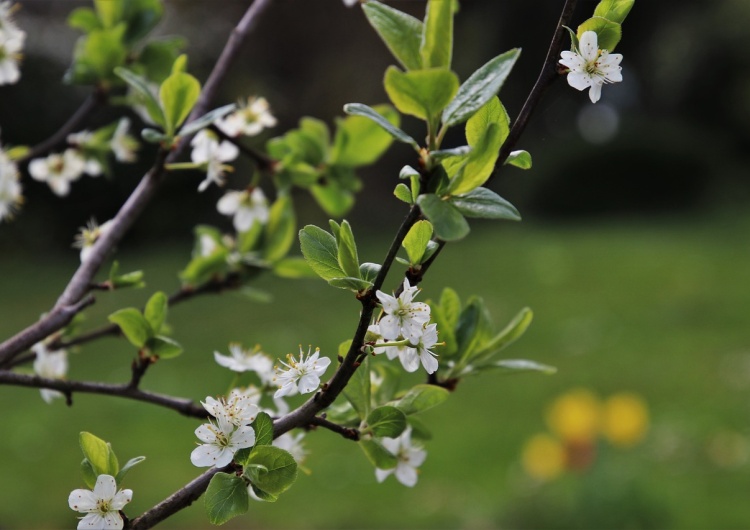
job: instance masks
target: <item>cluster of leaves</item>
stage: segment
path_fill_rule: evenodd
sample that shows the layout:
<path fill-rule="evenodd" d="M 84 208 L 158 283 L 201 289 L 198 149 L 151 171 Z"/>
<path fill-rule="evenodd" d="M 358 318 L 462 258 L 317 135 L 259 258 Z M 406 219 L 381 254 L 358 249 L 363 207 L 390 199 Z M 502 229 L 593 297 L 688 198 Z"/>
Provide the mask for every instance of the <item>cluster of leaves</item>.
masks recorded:
<path fill-rule="evenodd" d="M 156 292 L 147 302 L 143 311 L 133 308 L 124 308 L 113 313 L 108 317 L 111 322 L 119 326 L 122 332 L 130 343 L 135 346 L 144 357 L 156 357 L 162 359 L 166 359 L 175 357 L 182 353 L 183 349 L 178 343 L 163 334 L 167 329 L 166 320 L 168 308 L 168 298 L 164 292 Z"/>
<path fill-rule="evenodd" d="M 351 116 L 337 119 L 333 136 L 325 123 L 315 118 L 305 117 L 300 120 L 299 127 L 267 142 L 267 153 L 276 161 L 275 176 L 277 188 L 286 190 L 293 186 L 308 189 L 321 207 L 330 215 L 341 217 L 354 205 L 354 195 L 361 187 L 361 182 L 355 172 L 357 168 L 369 165 L 377 161 L 392 143 L 392 137 L 371 121 L 362 117 Z M 378 105 L 372 110 L 384 121 L 394 127 L 400 126 L 400 115 L 390 105 Z"/>
<path fill-rule="evenodd" d="M 79 441 L 84 457 L 81 463 L 81 468 L 84 481 L 87 486 L 93 489 L 99 475 L 105 474 L 114 477 L 117 484 L 119 486 L 127 472 L 133 467 L 146 459 L 142 456 L 131 458 L 124 466 L 120 467 L 119 462 L 115 453 L 110 444 L 88 432 L 80 432 Z"/>

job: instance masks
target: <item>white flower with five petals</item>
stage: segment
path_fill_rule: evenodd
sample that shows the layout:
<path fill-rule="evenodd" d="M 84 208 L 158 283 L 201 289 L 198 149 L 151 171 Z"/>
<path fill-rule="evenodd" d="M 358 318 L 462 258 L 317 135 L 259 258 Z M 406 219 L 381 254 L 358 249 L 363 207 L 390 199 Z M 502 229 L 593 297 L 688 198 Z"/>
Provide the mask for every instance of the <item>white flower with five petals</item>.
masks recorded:
<path fill-rule="evenodd" d="M 233 216 L 233 224 L 237 232 L 244 232 L 249 230 L 257 220 L 263 225 L 268 221 L 269 215 L 269 211 L 268 202 L 262 190 L 256 187 L 251 191 L 229 191 L 217 202 L 217 209 L 222 215 Z"/>
<path fill-rule="evenodd" d="M 123 528 L 124 522 L 119 511 L 132 500 L 132 490 L 128 489 L 117 491 L 117 486 L 114 476 L 103 474 L 98 476 L 96 483 L 92 491 L 84 489 L 76 489 L 70 493 L 68 501 L 71 509 L 86 514 L 78 523 L 77 529 L 82 530 L 86 529 L 95 530 L 111 529 L 118 530 Z"/>
<path fill-rule="evenodd" d="M 408 279 L 404 279 L 402 292 L 397 298 L 377 290 L 376 295 L 381 304 L 386 315 L 382 317 L 378 323 L 381 335 L 388 340 L 395 340 L 401 335 L 415 345 L 419 342 L 424 326 L 430 321 L 430 308 L 426 303 L 412 301 L 419 291 L 418 287 L 410 285 Z"/>
<path fill-rule="evenodd" d="M 118 124 L 110 141 L 110 147 L 117 161 L 129 163 L 137 161 L 136 152 L 139 146 L 138 142 L 128 133 L 130 121 L 126 116 L 119 120 Z"/>
<path fill-rule="evenodd" d="M 203 191 L 213 182 L 220 186 L 224 185 L 224 172 L 232 168 L 224 164 L 237 158 L 239 151 L 235 145 L 226 141 L 219 142 L 214 134 L 204 129 L 196 134 L 191 142 L 192 149 L 191 154 L 192 163 L 205 165 L 207 174 L 206 179 L 201 182 L 198 188 L 199 191 Z"/>
<path fill-rule="evenodd" d="M 390 475 L 395 473 L 397 480 L 406 486 L 411 487 L 417 484 L 418 476 L 417 468 L 425 461 L 427 454 L 421 447 L 413 445 L 411 441 L 411 428 L 407 428 L 398 438 L 385 438 L 381 440 L 384 447 L 397 458 L 398 463 L 395 468 L 386 470 L 380 469 L 375 470 L 377 481 L 382 482 Z"/>
<path fill-rule="evenodd" d="M 223 468 L 231 462 L 236 452 L 241 449 L 251 447 L 255 444 L 255 430 L 249 425 L 236 426 L 223 414 L 219 413 L 216 419 L 216 423 L 203 424 L 196 429 L 195 434 L 203 443 L 193 450 L 190 457 L 193 464 L 198 467 L 212 467 Z"/>
<path fill-rule="evenodd" d="M 209 396 L 202 405 L 210 414 L 216 418 L 223 417 L 231 423 L 238 427 L 252 423 L 255 419 L 260 410 L 252 396 L 233 390 L 230 394 L 228 398 L 222 398 L 216 399 Z"/>
<path fill-rule="evenodd" d="M 23 48 L 25 37 L 25 33 L 19 30 L 11 31 L 0 31 L 0 85 L 11 84 L 15 84 L 20 78 L 20 70 L 18 64 L 20 60 Z"/>
<path fill-rule="evenodd" d="M 216 126 L 225 134 L 231 137 L 236 137 L 240 135 L 250 136 L 254 136 L 258 134 L 265 128 L 274 127 L 277 123 L 276 118 L 271 114 L 268 102 L 265 98 L 259 97 L 260 98 L 250 97 L 245 102 L 240 101 L 239 108 L 227 116 L 216 121 Z"/>
<path fill-rule="evenodd" d="M 309 349 L 307 359 L 300 346 L 300 356 L 298 361 L 292 354 L 287 355 L 287 362 L 280 362 L 285 368 L 276 367 L 276 381 L 279 388 L 274 395 L 275 398 L 290 395 L 295 395 L 298 391 L 302 394 L 310 393 L 316 390 L 320 384 L 320 378 L 325 372 L 331 361 L 326 357 L 319 357 L 320 352 L 318 347 L 311 356 Z"/>
<path fill-rule="evenodd" d="M 595 31 L 587 31 L 582 34 L 577 51 L 563 51 L 559 62 L 570 69 L 567 78 L 569 85 L 581 91 L 589 87 L 589 96 L 593 104 L 601 98 L 601 90 L 603 85 L 622 81 L 621 67 L 619 65 L 623 57 L 621 54 L 611 54 L 606 50 L 599 50 L 598 45 L 598 38 Z"/>
<path fill-rule="evenodd" d="M 42 182 L 46 182 L 54 193 L 59 196 L 65 196 L 69 193 L 70 187 L 70 183 L 79 179 L 86 169 L 86 162 L 76 149 L 67 149 L 61 154 L 53 153 L 44 158 L 33 159 L 29 164 L 28 170 L 31 177 L 36 180 Z"/>

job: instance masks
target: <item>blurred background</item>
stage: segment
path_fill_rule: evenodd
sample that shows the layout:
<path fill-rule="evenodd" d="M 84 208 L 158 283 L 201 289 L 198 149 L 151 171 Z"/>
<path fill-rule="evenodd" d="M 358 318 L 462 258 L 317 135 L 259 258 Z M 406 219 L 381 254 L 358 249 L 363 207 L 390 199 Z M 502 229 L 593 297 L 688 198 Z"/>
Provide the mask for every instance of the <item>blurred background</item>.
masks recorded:
<path fill-rule="evenodd" d="M 380 485 L 357 447 L 325 431 L 307 436 L 309 471 L 275 504 L 253 504 L 249 514 L 226 525 L 235 528 L 734 528 L 750 526 L 747 492 L 750 487 L 750 248 L 748 244 L 750 189 L 750 57 L 750 4 L 745 0 L 637 2 L 623 26 L 623 83 L 605 87 L 596 106 L 561 80 L 546 93 L 518 147 L 532 152 L 535 166 L 529 171 L 503 167 L 490 186 L 521 210 L 522 224 L 473 222 L 468 239 L 448 245 L 423 285 L 422 299 L 436 298 L 447 284 L 464 297 L 482 295 L 500 329 L 524 305 L 534 309 L 534 324 L 505 354 L 556 365 L 557 375 L 483 376 L 461 383 L 449 402 L 423 415 L 434 433 L 417 487 L 409 490 L 391 479 Z M 85 429 L 111 442 L 121 460 L 142 454 L 148 458 L 125 479 L 135 496 L 126 513 L 136 516 L 199 474 L 188 460 L 197 423 L 171 412 L 112 398 L 76 395 L 73 407 L 44 403 L 35 390 L 0 387 L 4 425 L 0 439 L 0 528 L 68 528 L 75 520 L 65 501 L 70 490 L 80 487 L 78 433 Z M 338 0 L 275 0 L 250 38 L 216 106 L 253 94 L 266 96 L 280 125 L 254 140 L 258 147 L 308 114 L 332 123 L 346 102 L 383 103 L 382 73 L 392 60 L 358 8 L 348 9 Z M 268 303 L 235 293 L 184 303 L 169 313 L 174 335 L 187 349 L 180 358 L 154 366 L 143 381 L 146 389 L 197 399 L 224 391 L 231 378 L 213 362 L 213 352 L 236 340 L 280 357 L 309 342 L 329 355 L 352 334 L 359 303 L 320 281 L 286 282 L 270 277 L 260 277 L 252 286 L 268 294 Z M 0 226 L 0 338 L 9 336 L 49 309 L 79 262 L 72 236 L 91 218 L 109 220 L 148 166 L 149 152 L 144 148 L 139 166 L 119 166 L 114 180 L 81 178 L 66 199 L 54 196 L 46 185 L 24 177 L 25 205 L 15 221 Z M 20 84 L 0 87 L 0 124 L 3 144 L 35 144 L 55 131 L 86 97 L 88 89 L 61 84 L 77 34 L 65 25 L 66 14 L 85 1 L 27 0 L 16 17 L 28 36 Z M 179 289 L 177 273 L 188 261 L 196 222 L 231 227 L 214 209 L 221 190 L 195 193 L 200 174 L 171 177 L 118 250 L 122 270 L 144 269 L 147 289 L 100 294 L 83 327 L 96 328 L 117 308 L 142 305 L 153 291 Z M 455 31 L 454 68 L 462 79 L 491 58 L 515 46 L 524 50 L 500 96 L 514 118 L 538 74 L 563 3 L 546 0 L 462 0 Z M 391 196 L 399 168 L 413 161 L 409 147 L 395 144 L 378 164 L 362 171 L 365 189 L 349 218 L 365 261 L 380 261 L 406 209 Z M 159 34 L 187 36 L 191 72 L 205 80 L 233 25 L 250 3 L 246 0 L 168 1 Z M 70 379 L 126 381 L 133 350 L 122 340 L 107 338 L 71 352 Z M 171 528 L 206 527 L 202 501 L 162 525 Z M 298 194 L 299 224 L 324 224 L 327 218 L 307 195 Z M 579 0 L 573 27 L 591 15 L 597 1 Z M 425 2 L 404 0 L 390 3 L 421 18 Z M 95 114 L 88 129 L 108 123 L 122 112 L 115 110 Z M 417 138 L 424 134 L 415 120 L 404 118 L 402 127 Z M 461 142 L 460 130 L 446 145 Z"/>

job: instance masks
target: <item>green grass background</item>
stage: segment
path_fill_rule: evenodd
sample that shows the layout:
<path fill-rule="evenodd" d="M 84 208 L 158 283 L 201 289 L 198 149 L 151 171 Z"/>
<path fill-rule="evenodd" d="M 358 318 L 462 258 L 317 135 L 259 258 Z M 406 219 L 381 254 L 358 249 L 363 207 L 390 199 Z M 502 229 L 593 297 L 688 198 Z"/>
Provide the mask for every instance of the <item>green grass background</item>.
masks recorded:
<path fill-rule="evenodd" d="M 527 358 L 558 366 L 557 375 L 488 375 L 464 381 L 446 404 L 423 414 L 434 433 L 417 487 L 409 490 L 391 479 L 380 485 L 357 446 L 325 430 L 307 436 L 309 470 L 276 504 L 252 503 L 249 514 L 226 525 L 232 528 L 745 528 L 750 526 L 748 448 L 750 401 L 750 217 L 714 217 L 632 222 L 594 221 L 579 225 L 477 224 L 469 239 L 447 247 L 423 284 L 422 300 L 438 296 L 443 285 L 452 285 L 464 299 L 473 293 L 484 297 L 499 328 L 527 304 L 536 314 L 527 334 L 504 353 L 510 358 Z M 78 432 L 88 430 L 112 443 L 121 461 L 139 455 L 148 457 L 124 481 L 135 493 L 126 513 L 134 517 L 201 473 L 188 462 L 198 422 L 171 411 L 111 397 L 75 394 L 73 407 L 45 404 L 35 389 L 0 387 L 2 409 L 0 433 L 0 528 L 71 528 L 77 515 L 66 507 L 68 492 L 83 485 L 79 471 Z M 187 348 L 182 357 L 153 366 L 142 383 L 145 389 L 197 399 L 224 392 L 232 376 L 213 362 L 213 350 L 226 351 L 229 341 L 263 345 L 264 350 L 279 357 L 309 343 L 332 357 L 337 344 L 351 336 L 358 316 L 358 302 L 347 292 L 331 288 L 321 281 L 281 281 L 266 275 L 252 285 L 271 294 L 274 301 L 263 305 L 237 293 L 203 297 L 174 307 L 169 316 L 175 338 Z M 636 391 L 648 401 L 652 426 L 644 442 L 628 452 L 601 447 L 593 470 L 540 485 L 525 477 L 518 461 L 523 443 L 530 435 L 545 430 L 544 409 L 556 395 L 574 387 L 586 387 L 603 396 L 619 391 Z M 78 263 L 73 250 L 68 256 L 3 255 L 0 259 L 0 336 L 4 337 L 38 318 L 51 304 Z M 113 310 L 129 305 L 140 306 L 154 290 L 174 291 L 178 286 L 175 272 L 188 260 L 187 248 L 164 247 L 124 251 L 119 257 L 122 270 L 145 269 L 148 286 L 145 290 L 97 294 L 97 304 L 87 311 L 86 327 L 99 326 Z M 70 379 L 122 382 L 128 378 L 132 351 L 123 339 L 105 338 L 70 354 Z M 201 528 L 208 525 L 201 501 L 162 524 L 166 528 Z M 379 262 L 389 242 L 376 239 L 360 244 L 363 259 Z M 398 283 L 397 267 L 387 283 Z"/>

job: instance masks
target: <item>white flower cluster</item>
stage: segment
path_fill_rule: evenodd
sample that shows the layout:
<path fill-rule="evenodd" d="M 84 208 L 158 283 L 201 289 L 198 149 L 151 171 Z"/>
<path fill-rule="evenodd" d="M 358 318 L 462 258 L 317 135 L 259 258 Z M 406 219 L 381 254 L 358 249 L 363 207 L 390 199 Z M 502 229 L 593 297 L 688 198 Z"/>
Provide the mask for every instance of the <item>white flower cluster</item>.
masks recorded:
<path fill-rule="evenodd" d="M 229 464 L 238 450 L 251 447 L 255 444 L 255 431 L 249 424 L 253 422 L 259 411 L 258 407 L 249 397 L 233 391 L 228 398 L 215 399 L 209 396 L 202 405 L 216 420 L 199 426 L 194 432 L 201 442 L 192 452 L 190 457 L 193 464 L 198 467 L 213 467 L 222 468 Z"/>
<path fill-rule="evenodd" d="M 93 490 L 77 489 L 71 492 L 68 500 L 70 509 L 87 514 L 79 520 L 77 530 L 121 530 L 124 526 L 124 522 L 119 511 L 132 500 L 133 491 L 129 489 L 117 491 L 116 479 L 110 475 L 103 474 L 98 476 L 96 483 Z"/>
<path fill-rule="evenodd" d="M 230 142 L 226 141 L 220 141 L 215 134 L 205 129 L 197 133 L 191 141 L 192 150 L 191 153 L 191 159 L 193 163 L 203 166 L 207 172 L 206 178 L 199 185 L 198 190 L 202 192 L 212 183 L 222 186 L 224 184 L 225 172 L 232 170 L 231 166 L 226 165 L 225 163 L 236 159 L 239 153 L 238 148 Z"/>
<path fill-rule="evenodd" d="M 378 336 L 374 350 L 375 354 L 385 353 L 388 359 L 392 360 L 398 357 L 405 370 L 409 372 L 415 372 L 421 363 L 429 375 L 433 373 L 438 369 L 438 362 L 435 355 L 431 350 L 437 343 L 438 339 L 437 324 L 429 324 L 430 318 L 430 308 L 426 303 L 412 301 L 419 291 L 418 286 L 411 286 L 408 279 L 404 279 L 402 292 L 397 298 L 377 290 L 376 295 L 381 304 L 385 314 L 377 323 L 368 327 L 369 334 Z M 377 344 L 387 344 L 378 348 Z"/>
<path fill-rule="evenodd" d="M 0 143 L 0 222 L 5 219 L 11 219 L 18 209 L 23 200 L 22 191 L 22 187 L 19 181 L 19 173 L 16 165 L 5 152 Z"/>
<path fill-rule="evenodd" d="M 76 248 L 80 248 L 80 261 L 83 263 L 87 261 L 92 253 L 94 244 L 107 232 L 111 229 L 113 223 L 112 219 L 99 226 L 94 220 L 90 220 L 86 227 L 81 227 L 79 234 L 76 235 L 73 245 Z"/>
<path fill-rule="evenodd" d="M 94 152 L 111 151 L 119 162 L 133 162 L 138 144 L 136 140 L 128 134 L 129 118 L 121 118 L 110 140 L 103 145 L 94 133 L 86 130 L 68 135 L 67 141 L 70 146 L 61 153 L 52 153 L 44 158 L 37 158 L 30 161 L 29 166 L 29 173 L 32 178 L 38 181 L 47 183 L 51 190 L 58 196 L 66 196 L 70 191 L 71 183 L 78 180 L 84 173 L 95 178 L 103 173 L 103 169 L 99 161 L 91 156 L 87 156 L 86 152 Z"/>
<path fill-rule="evenodd" d="M 22 55 L 23 48 L 26 34 L 16 24 L 13 18 L 13 13 L 16 9 L 16 5 L 12 5 L 10 1 L 2 1 L 0 4 L 0 85 L 13 84 L 17 82 L 20 78 L 20 72 L 18 64 Z"/>
<path fill-rule="evenodd" d="M 425 461 L 427 454 L 420 446 L 413 445 L 411 441 L 411 428 L 409 427 L 397 438 L 386 438 L 382 439 L 383 446 L 392 454 L 396 457 L 398 462 L 395 468 L 386 470 L 380 469 L 375 470 L 377 481 L 382 483 L 389 475 L 394 474 L 398 481 L 407 487 L 412 487 L 416 485 L 418 478 L 418 473 L 417 468 Z"/>
<path fill-rule="evenodd" d="M 254 136 L 259 134 L 265 128 L 274 127 L 277 123 L 276 118 L 271 114 L 269 105 L 266 99 L 262 97 L 249 97 L 247 100 L 239 102 L 238 109 L 223 118 L 216 121 L 216 126 L 225 134 L 231 137 L 246 136 Z"/>
<path fill-rule="evenodd" d="M 569 68 L 567 79 L 569 85 L 581 91 L 589 87 L 589 96 L 592 103 L 596 103 L 600 98 L 603 85 L 622 81 L 621 67 L 619 65 L 623 58 L 622 54 L 611 54 L 606 50 L 599 50 L 597 33 L 593 31 L 587 31 L 582 34 L 577 51 L 563 51 L 559 63 Z"/>
<path fill-rule="evenodd" d="M 221 214 L 233 217 L 233 224 L 237 232 L 245 232 L 251 229 L 256 221 L 265 224 L 269 218 L 269 210 L 268 201 L 265 195 L 261 189 L 256 187 L 251 190 L 237 191 L 229 191 L 217 202 L 217 209 Z"/>

